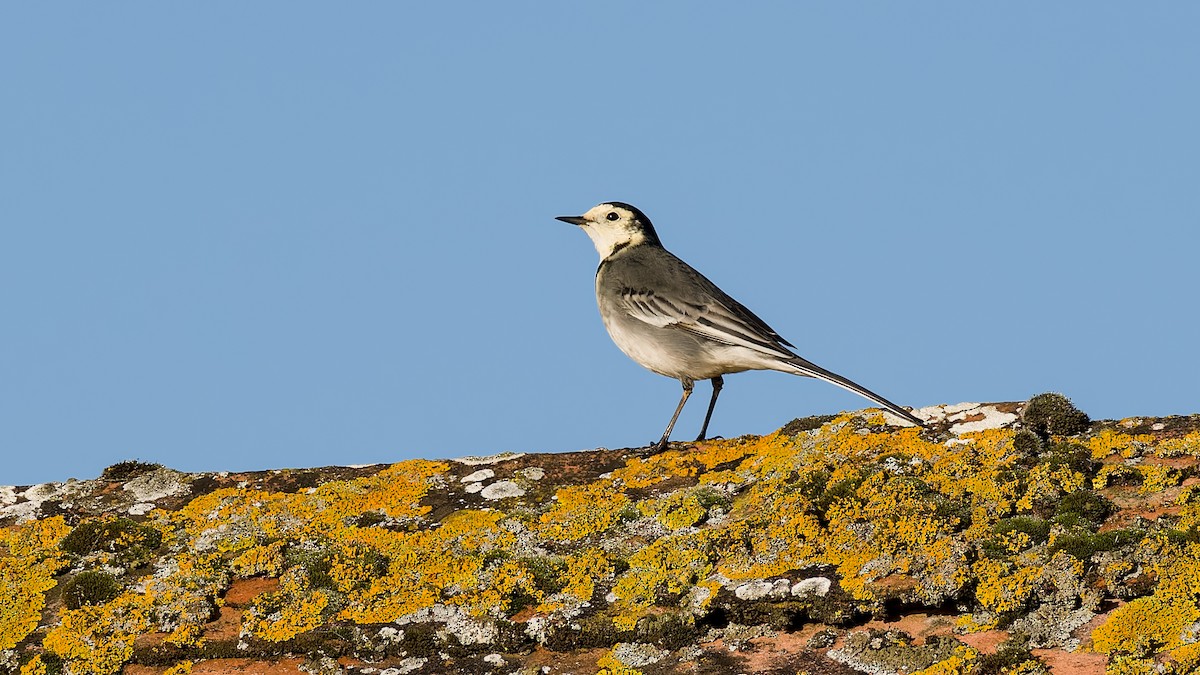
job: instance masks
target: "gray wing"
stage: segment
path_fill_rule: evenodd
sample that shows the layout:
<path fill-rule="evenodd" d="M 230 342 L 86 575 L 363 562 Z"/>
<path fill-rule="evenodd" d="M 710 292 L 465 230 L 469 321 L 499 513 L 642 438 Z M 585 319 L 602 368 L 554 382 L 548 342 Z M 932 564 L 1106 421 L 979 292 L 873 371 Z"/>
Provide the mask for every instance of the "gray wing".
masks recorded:
<path fill-rule="evenodd" d="M 663 249 L 658 250 L 666 256 L 649 261 L 642 256 L 630 256 L 627 264 L 614 271 L 618 283 L 620 300 L 631 317 L 660 328 L 676 328 L 719 343 L 743 347 L 785 358 L 796 356 L 786 348 L 792 346 L 760 318 L 686 263 Z"/>

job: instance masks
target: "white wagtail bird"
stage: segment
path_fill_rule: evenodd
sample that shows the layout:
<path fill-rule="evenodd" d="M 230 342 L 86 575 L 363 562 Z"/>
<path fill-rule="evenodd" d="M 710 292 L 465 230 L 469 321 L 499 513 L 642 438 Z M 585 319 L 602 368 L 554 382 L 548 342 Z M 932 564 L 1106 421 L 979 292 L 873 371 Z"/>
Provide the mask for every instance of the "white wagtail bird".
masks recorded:
<path fill-rule="evenodd" d="M 621 202 L 601 203 L 580 216 L 561 216 L 556 219 L 579 226 L 589 236 L 602 259 L 596 272 L 596 294 L 601 317 L 612 340 L 631 359 L 653 372 L 681 381 L 683 394 L 656 448 L 665 448 L 678 417 L 693 390 L 695 380 L 710 379 L 714 390 L 697 441 L 704 440 L 717 399 L 723 385 L 723 375 L 751 370 L 774 370 L 823 380 L 867 398 L 914 425 L 925 424 L 907 410 L 849 380 L 803 359 L 788 348 L 793 346 L 757 316 L 663 246 L 651 222 L 637 207 Z"/>

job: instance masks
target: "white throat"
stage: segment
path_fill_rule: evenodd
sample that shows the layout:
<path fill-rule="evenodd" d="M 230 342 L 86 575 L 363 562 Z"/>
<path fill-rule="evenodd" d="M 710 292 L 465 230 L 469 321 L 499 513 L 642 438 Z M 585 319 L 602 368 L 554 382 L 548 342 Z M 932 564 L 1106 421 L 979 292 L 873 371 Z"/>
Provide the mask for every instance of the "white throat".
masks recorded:
<path fill-rule="evenodd" d="M 631 232 L 622 228 L 612 228 L 593 225 L 582 228 L 592 241 L 602 260 L 607 259 L 619 248 L 640 244 L 645 241 L 645 235 L 640 232 Z"/>

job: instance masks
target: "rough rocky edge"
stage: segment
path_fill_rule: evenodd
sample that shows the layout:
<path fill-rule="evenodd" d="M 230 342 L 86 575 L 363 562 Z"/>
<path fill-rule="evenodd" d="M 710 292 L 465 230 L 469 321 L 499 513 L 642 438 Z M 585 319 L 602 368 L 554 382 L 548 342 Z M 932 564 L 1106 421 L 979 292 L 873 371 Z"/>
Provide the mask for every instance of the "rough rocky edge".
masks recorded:
<path fill-rule="evenodd" d="M 1061 396 L 1048 393 L 1023 403 L 945 405 L 917 411 L 935 422 L 927 431 L 889 426 L 886 415 L 872 411 L 794 420 L 773 434 L 674 446 L 663 452 L 628 449 L 242 473 L 187 474 L 135 461 L 113 465 L 99 478 L 0 490 L 0 673 L 347 673 L 639 674 L 1200 673 L 1200 415 L 1093 422 Z"/>

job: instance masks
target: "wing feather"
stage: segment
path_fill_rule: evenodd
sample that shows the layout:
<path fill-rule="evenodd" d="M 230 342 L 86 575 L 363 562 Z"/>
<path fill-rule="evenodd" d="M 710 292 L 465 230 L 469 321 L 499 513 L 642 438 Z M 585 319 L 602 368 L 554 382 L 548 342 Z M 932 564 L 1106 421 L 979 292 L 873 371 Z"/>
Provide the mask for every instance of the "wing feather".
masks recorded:
<path fill-rule="evenodd" d="M 788 344 L 772 329 L 742 306 L 729 298 L 732 303 L 720 302 L 724 299 L 710 297 L 708 302 L 701 304 L 683 302 L 669 298 L 650 290 L 623 289 L 621 297 L 630 316 L 651 325 L 662 328 L 675 328 L 727 345 L 740 346 L 784 358 L 795 356 L 784 345 Z"/>

